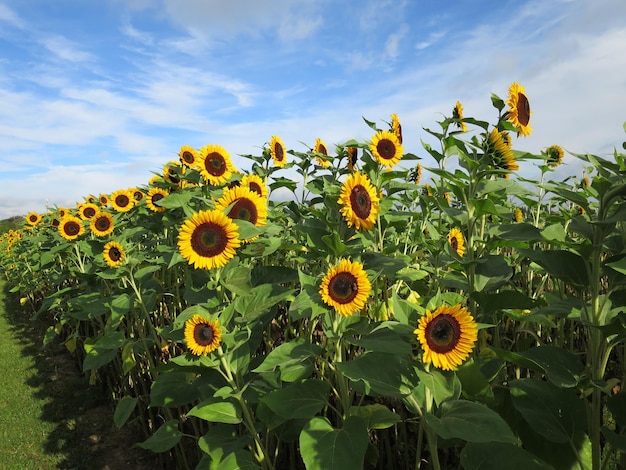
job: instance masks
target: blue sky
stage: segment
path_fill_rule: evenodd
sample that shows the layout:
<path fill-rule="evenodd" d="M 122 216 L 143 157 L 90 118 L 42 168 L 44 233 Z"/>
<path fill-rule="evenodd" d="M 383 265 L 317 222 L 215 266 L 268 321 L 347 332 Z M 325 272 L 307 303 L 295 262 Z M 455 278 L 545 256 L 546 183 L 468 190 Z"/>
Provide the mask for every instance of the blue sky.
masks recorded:
<path fill-rule="evenodd" d="M 434 128 L 442 113 L 449 114 L 456 100 L 462 101 L 466 115 L 494 122 L 497 116 L 489 101 L 492 92 L 505 98 L 511 81 L 524 85 L 531 104 L 533 135 L 515 141 L 514 148 L 536 152 L 554 143 L 578 153 L 609 154 L 626 139 L 621 125 L 626 119 L 626 2 L 622 0 L 457 1 L 385 0 L 101 0 L 0 0 L 0 218 L 73 205 L 85 196 L 143 184 L 168 161 L 176 158 L 181 145 L 200 147 L 210 143 L 224 145 L 242 170 L 250 167 L 236 155 L 255 153 L 273 134 L 280 135 L 288 148 L 303 151 L 319 137 L 331 147 L 350 138 L 369 139 L 372 133 L 361 117 L 383 124 L 396 112 L 403 125 L 405 150 L 425 157 L 419 140 L 429 140 L 422 127 Z M 578 173 L 580 164 L 570 155 L 555 176 Z"/>

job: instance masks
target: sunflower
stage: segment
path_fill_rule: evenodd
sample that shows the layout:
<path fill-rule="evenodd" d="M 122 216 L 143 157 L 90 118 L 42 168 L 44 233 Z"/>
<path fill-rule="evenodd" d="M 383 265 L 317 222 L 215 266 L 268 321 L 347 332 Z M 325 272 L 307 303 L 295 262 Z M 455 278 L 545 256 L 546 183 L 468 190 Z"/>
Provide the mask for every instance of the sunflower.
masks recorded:
<path fill-rule="evenodd" d="M 358 148 L 356 147 L 347 147 L 347 153 L 348 161 L 347 163 L 349 171 L 352 172 L 356 169 L 355 168 L 357 162 L 358 156 Z"/>
<path fill-rule="evenodd" d="M 235 249 L 241 245 L 237 225 L 221 211 L 216 209 L 197 212 L 185 221 L 180 230 L 178 238 L 178 245 L 181 255 L 196 268 L 212 269 L 224 266 L 235 254 Z"/>
<path fill-rule="evenodd" d="M 91 203 L 85 203 L 79 205 L 78 209 L 79 215 L 82 220 L 86 220 L 90 219 L 99 211 L 99 207 L 95 204 Z"/>
<path fill-rule="evenodd" d="M 264 181 L 261 177 L 255 174 L 246 174 L 241 178 L 240 185 L 243 187 L 247 187 L 261 196 L 261 197 L 266 198 L 268 197 L 268 191 L 267 186 Z"/>
<path fill-rule="evenodd" d="M 391 130 L 396 136 L 400 144 L 404 143 L 403 142 L 402 133 L 402 129 L 401 124 L 397 115 L 395 113 L 391 115 L 392 122 L 391 123 Z"/>
<path fill-rule="evenodd" d="M 465 242 L 464 237 L 461 231 L 456 228 L 452 228 L 448 234 L 448 241 L 451 247 L 458 255 L 462 257 L 465 252 Z"/>
<path fill-rule="evenodd" d="M 380 131 L 373 136 L 370 146 L 370 149 L 373 155 L 381 165 L 390 167 L 399 162 L 402 157 L 404 150 L 398 139 L 394 133 L 387 131 Z"/>
<path fill-rule="evenodd" d="M 38 212 L 29 212 L 26 217 L 26 220 L 29 225 L 34 226 L 38 225 L 41 221 L 43 217 L 42 215 L 37 213 Z"/>
<path fill-rule="evenodd" d="M 131 210 L 135 203 L 132 193 L 125 189 L 121 189 L 112 193 L 110 197 L 110 202 L 112 206 L 116 211 L 121 212 L 127 212 Z"/>
<path fill-rule="evenodd" d="M 496 169 L 514 171 L 519 169 L 519 166 L 516 161 L 513 153 L 510 147 L 504 139 L 501 132 L 494 128 L 490 133 L 487 138 L 486 144 L 487 148 L 486 150 L 490 157 L 493 165 Z"/>
<path fill-rule="evenodd" d="M 270 153 L 273 159 L 275 165 L 279 167 L 284 167 L 286 160 L 286 151 L 285 146 L 282 140 L 279 136 L 273 135 L 270 140 Z"/>
<path fill-rule="evenodd" d="M 564 156 L 564 151 L 560 146 L 556 145 L 552 145 L 546 149 L 545 153 L 547 158 L 546 157 L 546 162 L 549 167 L 554 168 L 560 165 Z"/>
<path fill-rule="evenodd" d="M 163 170 L 163 178 L 168 182 L 172 184 L 177 185 L 180 183 L 183 170 L 182 166 L 180 161 L 169 161 L 164 165 Z"/>
<path fill-rule="evenodd" d="M 125 255 L 123 247 L 119 243 L 112 241 L 107 243 L 104 247 L 103 252 L 103 256 L 108 266 L 113 267 L 117 267 L 121 265 L 125 259 Z"/>
<path fill-rule="evenodd" d="M 62 218 L 66 216 L 66 215 L 70 215 L 70 209 L 66 208 L 57 208 L 57 212 L 58 216 Z"/>
<path fill-rule="evenodd" d="M 519 223 L 523 221 L 523 211 L 519 208 L 515 208 L 514 211 L 514 218 L 515 222 Z"/>
<path fill-rule="evenodd" d="M 367 175 L 356 172 L 347 177 L 343 185 L 338 201 L 342 206 L 340 211 L 350 227 L 354 226 L 356 230 L 369 230 L 374 226 L 379 209 L 379 200 L 376 190 L 370 181 Z"/>
<path fill-rule="evenodd" d="M 324 302 L 335 309 L 341 316 L 349 316 L 363 308 L 369 296 L 371 289 L 371 285 L 362 264 L 358 262 L 352 262 L 346 259 L 341 259 L 337 266 L 331 267 L 322 280 L 320 288 L 320 294 Z"/>
<path fill-rule="evenodd" d="M 100 194 L 98 199 L 101 206 L 104 207 L 108 206 L 110 203 L 110 199 L 109 195 L 104 194 Z"/>
<path fill-rule="evenodd" d="M 452 111 L 452 116 L 456 121 L 457 126 L 461 129 L 462 132 L 467 132 L 467 128 L 466 124 L 462 121 L 464 117 L 463 116 L 463 109 L 462 105 L 460 101 L 457 101 Z"/>
<path fill-rule="evenodd" d="M 109 213 L 102 211 L 98 211 L 90 220 L 90 228 L 93 234 L 99 237 L 102 237 L 108 235 L 113 231 L 114 227 L 113 218 Z"/>
<path fill-rule="evenodd" d="M 230 189 L 225 190 L 222 196 L 215 202 L 215 209 L 223 212 L 231 219 L 238 219 L 248 221 L 256 226 L 265 225 L 267 217 L 267 200 L 256 193 L 247 187 L 241 186 L 237 186 Z"/>
<path fill-rule="evenodd" d="M 127 191 L 131 192 L 132 196 L 136 203 L 142 200 L 145 196 L 144 192 L 141 190 L 137 188 L 131 188 Z"/>
<path fill-rule="evenodd" d="M 64 238 L 69 241 L 75 240 L 77 238 L 85 232 L 85 228 L 83 224 L 81 219 L 75 216 L 70 215 L 66 215 L 60 222 L 58 228 L 60 235 Z"/>
<path fill-rule="evenodd" d="M 512 83 L 509 88 L 509 96 L 507 103 L 510 107 L 506 115 L 507 120 L 518 129 L 518 135 L 529 136 L 531 133 L 532 129 L 529 125 L 531 112 L 528 98 L 525 94 L 525 90 L 523 86 L 518 83 Z"/>
<path fill-rule="evenodd" d="M 411 179 L 413 180 L 414 184 L 419 185 L 419 184 L 421 180 L 423 170 L 422 165 L 418 163 L 415 168 Z"/>
<path fill-rule="evenodd" d="M 184 336 L 188 347 L 192 353 L 197 356 L 204 356 L 216 350 L 220 345 L 222 337 L 222 332 L 218 320 L 212 321 L 196 314 L 190 319 L 185 322 Z"/>
<path fill-rule="evenodd" d="M 157 202 L 165 197 L 170 193 L 164 189 L 156 187 L 151 187 L 148 191 L 146 198 L 146 204 L 149 209 L 154 212 L 163 212 L 167 209 L 159 205 Z"/>
<path fill-rule="evenodd" d="M 321 155 L 328 156 L 328 152 L 326 144 L 319 138 L 316 138 L 315 144 L 313 152 Z M 316 160 L 319 165 L 325 168 L 330 166 L 330 161 L 321 157 L 317 156 Z"/>
<path fill-rule="evenodd" d="M 581 181 L 581 186 L 584 187 L 589 187 L 590 185 L 589 178 L 585 176 L 584 176 Z"/>
<path fill-rule="evenodd" d="M 222 146 L 210 144 L 205 146 L 201 149 L 198 161 L 198 167 L 203 178 L 210 184 L 214 186 L 218 186 L 226 182 L 230 179 L 233 172 L 235 170 L 231 162 L 229 154 Z"/>
<path fill-rule="evenodd" d="M 182 163 L 186 166 L 191 167 L 195 165 L 199 158 L 198 153 L 195 149 L 189 146 L 181 146 L 179 153 L 179 157 Z"/>
<path fill-rule="evenodd" d="M 441 306 L 433 312 L 427 310 L 426 315 L 421 317 L 418 322 L 418 328 L 414 331 L 424 351 L 423 358 L 424 363 L 431 363 L 436 367 L 445 370 L 453 370 L 467 359 L 472 351 L 477 340 L 477 324 L 467 309 L 458 304 L 454 306 Z"/>

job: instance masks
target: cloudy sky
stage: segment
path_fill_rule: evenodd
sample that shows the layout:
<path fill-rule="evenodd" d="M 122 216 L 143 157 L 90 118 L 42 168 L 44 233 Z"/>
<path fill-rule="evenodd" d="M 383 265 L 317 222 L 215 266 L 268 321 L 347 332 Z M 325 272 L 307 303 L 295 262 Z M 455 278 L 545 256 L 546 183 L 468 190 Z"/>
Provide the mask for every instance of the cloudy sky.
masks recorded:
<path fill-rule="evenodd" d="M 522 83 L 531 102 L 533 135 L 515 141 L 514 148 L 536 152 L 554 143 L 577 153 L 611 154 L 626 138 L 622 126 L 626 118 L 626 0 L 462 0 L 447 2 L 431 0 L 0 0 L 0 218 L 75 204 L 85 196 L 143 184 L 168 161 L 176 158 L 181 145 L 200 147 L 210 143 L 224 145 L 240 168 L 248 169 L 247 162 L 235 155 L 255 153 L 274 134 L 280 135 L 288 148 L 303 151 L 319 137 L 331 147 L 350 138 L 369 139 L 372 133 L 361 117 L 383 124 L 396 112 L 403 124 L 405 150 L 425 157 L 420 141 L 429 139 L 422 127 L 435 128 L 441 112 L 448 115 L 457 99 L 462 101 L 466 115 L 493 122 L 497 118 L 490 100 L 492 91 L 505 99 L 510 82 Z M 571 155 L 560 170 L 561 174 L 579 170 Z"/>

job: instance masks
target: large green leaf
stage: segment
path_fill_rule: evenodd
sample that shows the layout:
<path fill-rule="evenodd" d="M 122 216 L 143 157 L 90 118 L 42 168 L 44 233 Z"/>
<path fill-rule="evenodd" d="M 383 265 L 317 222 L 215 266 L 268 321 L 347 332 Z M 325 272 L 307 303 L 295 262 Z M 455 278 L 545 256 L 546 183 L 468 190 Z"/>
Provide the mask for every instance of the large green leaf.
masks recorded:
<path fill-rule="evenodd" d="M 196 384 L 193 382 L 195 375 L 186 371 L 184 372 L 170 372 L 159 375 L 152 384 L 150 392 L 150 405 L 153 407 L 177 407 L 186 405 L 191 403 L 199 398 L 199 392 Z"/>
<path fill-rule="evenodd" d="M 269 311 L 269 309 L 278 303 L 291 297 L 294 291 L 274 284 L 262 284 L 253 288 L 248 295 L 240 296 L 235 299 L 235 310 L 241 314 L 241 322 L 249 323 L 256 320 Z"/>
<path fill-rule="evenodd" d="M 475 269 L 475 290 L 479 292 L 488 290 L 492 290 L 497 288 L 508 282 L 513 275 L 513 269 L 507 263 L 502 255 L 489 255 L 479 259 Z"/>
<path fill-rule="evenodd" d="M 342 429 L 334 429 L 326 417 L 313 417 L 302 431 L 299 439 L 301 455 L 307 470 L 362 470 L 364 463 L 364 459 L 369 439 L 367 428 L 363 419 L 356 416 L 350 416 L 345 421 Z"/>
<path fill-rule="evenodd" d="M 114 423 L 116 427 L 121 428 L 126 422 L 135 408 L 138 401 L 137 397 L 124 396 L 117 404 L 114 413 Z"/>
<path fill-rule="evenodd" d="M 589 281 L 587 271 L 587 264 L 581 256 L 573 252 L 565 250 L 552 250 L 548 251 L 524 249 L 517 250 L 523 255 L 541 266 L 550 274 L 558 278 L 582 287 L 588 287 Z"/>
<path fill-rule="evenodd" d="M 349 416 L 359 416 L 364 419 L 368 430 L 377 429 L 386 429 L 398 423 L 402 418 L 397 414 L 393 412 L 383 404 L 370 404 L 372 405 L 352 406 L 349 411 Z"/>
<path fill-rule="evenodd" d="M 455 373 L 440 370 L 433 368 L 429 371 L 416 367 L 414 370 L 419 378 L 420 386 L 426 387 L 431 393 L 434 401 L 438 405 L 450 398 L 458 398 L 461 392 L 461 384 Z M 415 392 L 421 392 L 419 390 Z"/>
<path fill-rule="evenodd" d="M 187 414 L 187 416 L 194 416 L 210 422 L 218 423 L 235 424 L 242 422 L 242 412 L 240 404 L 233 400 L 224 400 L 220 398 L 213 397 L 203 401 L 191 409 Z"/>
<path fill-rule="evenodd" d="M 584 367 L 576 355 L 564 349 L 550 345 L 542 345 L 520 353 L 524 357 L 531 360 L 543 370 L 548 380 L 557 386 L 564 388 L 575 387 L 580 380 Z"/>
<path fill-rule="evenodd" d="M 371 351 L 403 355 L 407 355 L 411 353 L 413 345 L 409 342 L 415 339 L 413 332 L 414 328 L 394 321 L 388 321 L 380 324 L 367 334 L 365 334 L 358 338 L 352 338 L 346 335 L 346 340 L 350 343 L 364 348 Z"/>
<path fill-rule="evenodd" d="M 219 464 L 216 470 L 256 470 L 260 468 L 258 464 L 255 461 L 250 452 L 244 449 L 241 449 L 227 455 Z"/>
<path fill-rule="evenodd" d="M 491 442 L 489 443 L 468 443 L 461 452 L 461 464 L 465 470 L 502 470 L 504 467 L 507 470 L 551 470 L 553 467 L 542 461 L 534 455 L 527 451 L 511 443 L 497 442 Z"/>
<path fill-rule="evenodd" d="M 330 389 L 328 382 L 314 379 L 308 379 L 300 382 L 293 383 L 282 389 L 275 390 L 270 392 L 261 398 L 261 402 L 279 416 L 284 419 L 309 418 L 313 416 L 325 406 Z"/>
<path fill-rule="evenodd" d="M 160 426 L 155 433 L 143 442 L 136 444 L 138 446 L 156 453 L 160 453 L 165 452 L 177 445 L 183 435 L 178 429 L 178 420 L 174 419 L 166 422 Z"/>
<path fill-rule="evenodd" d="M 259 366 L 253 371 L 258 373 L 272 371 L 276 369 L 280 369 L 280 376 L 283 381 L 292 382 L 305 378 L 311 375 L 316 357 L 320 355 L 322 350 L 319 346 L 311 343 L 301 338 L 296 339 L 283 344 L 272 350 Z"/>

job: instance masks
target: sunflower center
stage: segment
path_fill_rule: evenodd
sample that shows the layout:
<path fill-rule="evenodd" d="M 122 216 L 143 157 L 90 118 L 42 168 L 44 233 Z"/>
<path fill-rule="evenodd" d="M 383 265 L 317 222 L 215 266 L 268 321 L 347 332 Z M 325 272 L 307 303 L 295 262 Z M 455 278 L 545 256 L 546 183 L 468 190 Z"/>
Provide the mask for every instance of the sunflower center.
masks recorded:
<path fill-rule="evenodd" d="M 228 238 L 224 228 L 220 225 L 212 222 L 205 222 L 205 223 L 198 225 L 191 236 L 191 245 L 195 253 L 203 257 L 213 257 L 222 253 L 228 245 Z"/>
<path fill-rule="evenodd" d="M 111 261 L 116 262 L 120 261 L 122 258 L 122 252 L 116 247 L 111 247 L 108 254 Z"/>
<path fill-rule="evenodd" d="M 328 155 L 328 153 L 326 147 L 322 144 L 320 144 L 318 149 L 319 153 L 323 154 L 324 155 Z"/>
<path fill-rule="evenodd" d="M 387 139 L 381 139 L 377 144 L 376 148 L 379 154 L 383 159 L 388 160 L 392 160 L 395 156 L 396 152 L 396 148 L 394 144 L 391 140 Z"/>
<path fill-rule="evenodd" d="M 38 217 L 34 215 L 31 215 L 29 219 L 31 223 L 32 222 L 36 222 L 38 219 Z"/>
<path fill-rule="evenodd" d="M 129 205 L 130 203 L 130 199 L 128 196 L 124 195 L 121 195 L 116 197 L 116 204 L 120 207 L 125 207 Z"/>
<path fill-rule="evenodd" d="M 436 353 L 443 354 L 447 353 L 455 349 L 459 342 L 461 335 L 461 328 L 459 323 L 454 316 L 447 314 L 441 314 L 431 320 L 427 326 L 425 332 L 425 337 L 429 348 Z"/>
<path fill-rule="evenodd" d="M 372 204 L 370 196 L 366 188 L 361 185 L 356 185 L 352 190 L 350 196 L 350 200 L 353 212 L 355 213 L 355 215 L 361 219 L 367 219 L 370 215 Z"/>
<path fill-rule="evenodd" d="M 188 151 L 184 151 L 181 155 L 181 158 L 185 163 L 190 164 L 194 163 L 195 160 L 193 155 L 192 153 Z"/>
<path fill-rule="evenodd" d="M 79 234 L 80 232 L 80 226 L 77 222 L 72 221 L 68 222 L 64 225 L 64 231 L 67 235 L 71 236 L 75 236 Z"/>
<path fill-rule="evenodd" d="M 227 215 L 232 219 L 244 220 L 256 225 L 258 218 L 258 214 L 257 209 L 254 203 L 250 200 L 246 198 L 240 198 L 233 206 Z"/>
<path fill-rule="evenodd" d="M 453 250 L 457 251 L 458 249 L 459 243 L 457 238 L 456 237 L 452 237 L 450 240 L 450 244 Z"/>
<path fill-rule="evenodd" d="M 274 151 L 275 157 L 277 161 L 282 161 L 284 158 L 284 153 L 282 145 L 279 143 L 275 143 L 274 147 Z"/>
<path fill-rule="evenodd" d="M 328 292 L 333 301 L 342 304 L 348 304 L 358 295 L 358 289 L 357 278 L 352 274 L 348 272 L 340 272 L 331 279 L 328 286 Z"/>
<path fill-rule="evenodd" d="M 199 323 L 194 326 L 194 330 L 193 334 L 195 342 L 201 346 L 206 346 L 210 345 L 213 341 L 215 335 L 212 327 L 205 323 Z"/>
<path fill-rule="evenodd" d="M 88 207 L 83 210 L 83 212 L 84 216 L 88 218 L 92 218 L 95 214 L 96 213 L 95 209 L 91 207 Z"/>
<path fill-rule="evenodd" d="M 213 152 L 208 154 L 205 160 L 205 167 L 208 172 L 212 175 L 218 177 L 223 175 L 226 171 L 226 162 L 224 158 L 219 152 Z"/>
<path fill-rule="evenodd" d="M 529 101 L 526 96 L 522 93 L 518 93 L 518 104 L 517 108 L 518 118 L 519 122 L 524 126 L 528 125 L 530 118 L 530 108 Z"/>
<path fill-rule="evenodd" d="M 248 185 L 250 190 L 254 192 L 255 192 L 261 196 L 263 195 L 262 192 L 260 185 L 254 182 L 250 182 Z"/>
<path fill-rule="evenodd" d="M 111 224 L 108 218 L 105 217 L 101 217 L 97 219 L 95 223 L 95 227 L 100 231 L 104 231 L 108 230 Z"/>
<path fill-rule="evenodd" d="M 158 206 L 157 202 L 165 197 L 163 194 L 157 193 L 152 196 L 151 200 L 154 205 Z"/>

